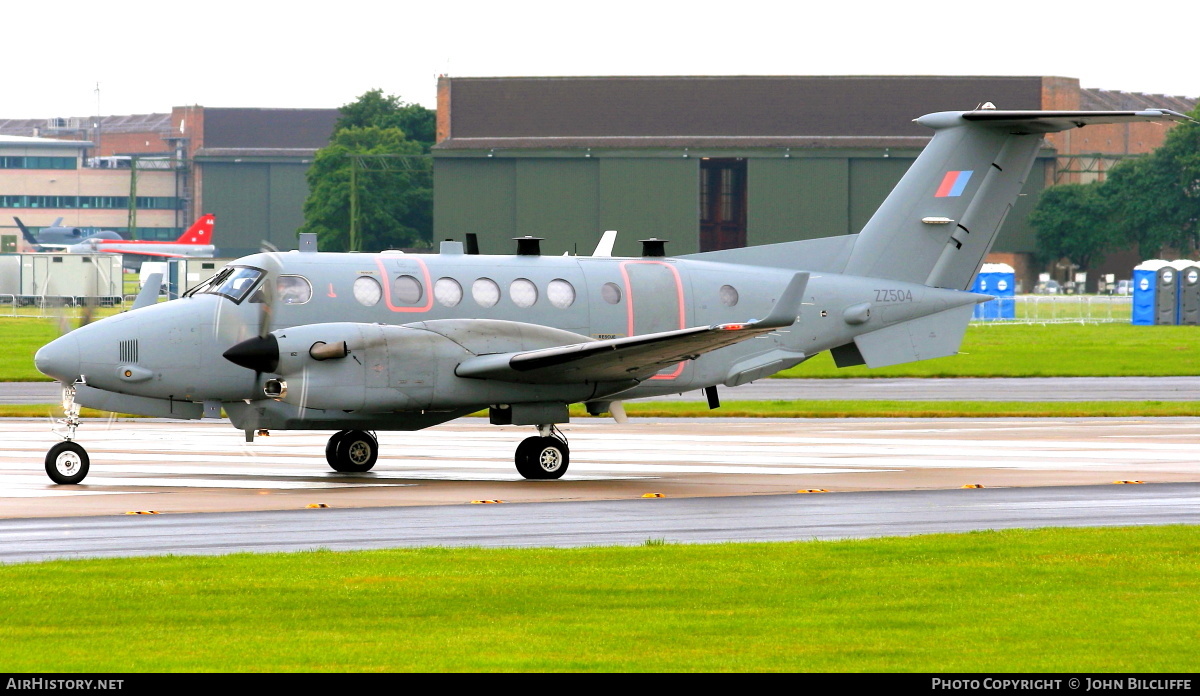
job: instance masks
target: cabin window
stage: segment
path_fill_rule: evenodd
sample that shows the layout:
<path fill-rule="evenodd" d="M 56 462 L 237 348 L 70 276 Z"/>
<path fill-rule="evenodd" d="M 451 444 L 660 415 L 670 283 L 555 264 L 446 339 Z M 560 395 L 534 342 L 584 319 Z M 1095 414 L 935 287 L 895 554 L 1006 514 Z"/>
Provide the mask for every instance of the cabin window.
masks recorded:
<path fill-rule="evenodd" d="M 621 299 L 621 289 L 614 283 L 609 282 L 604 284 L 601 289 L 601 295 L 604 301 L 614 305 L 620 303 Z"/>
<path fill-rule="evenodd" d="M 352 288 L 355 299 L 361 304 L 368 307 L 376 305 L 382 297 L 382 289 L 380 283 L 374 278 L 366 276 L 360 276 L 354 282 Z"/>
<path fill-rule="evenodd" d="M 564 309 L 571 306 L 574 302 L 576 298 L 575 290 L 571 283 L 562 279 L 554 279 L 547 285 L 547 296 L 552 305 L 557 308 Z"/>
<path fill-rule="evenodd" d="M 455 307 L 461 302 L 463 295 L 463 291 L 462 287 L 455 279 L 444 277 L 437 280 L 434 286 L 434 295 L 436 300 L 442 305 L 448 307 Z"/>
<path fill-rule="evenodd" d="M 538 296 L 538 292 L 534 283 L 527 279 L 520 278 L 513 281 L 510 285 L 509 293 L 512 300 L 518 307 L 525 308 L 531 307 L 537 302 Z"/>
<path fill-rule="evenodd" d="M 482 307 L 489 308 L 494 306 L 498 303 L 501 294 L 498 284 L 494 281 L 488 278 L 479 278 L 472 284 L 472 296 L 476 303 Z"/>
<path fill-rule="evenodd" d="M 728 307 L 732 307 L 737 305 L 739 298 L 738 291 L 733 287 L 729 285 L 722 285 L 719 290 L 719 297 L 722 304 Z"/>
<path fill-rule="evenodd" d="M 401 275 L 396 278 L 391 288 L 393 304 L 416 305 L 422 300 L 424 292 L 422 284 L 414 277 L 410 275 Z"/>
<path fill-rule="evenodd" d="M 277 280 L 276 284 L 279 300 L 285 304 L 305 304 L 312 298 L 312 287 L 308 280 L 302 276 L 294 275 L 280 275 Z"/>

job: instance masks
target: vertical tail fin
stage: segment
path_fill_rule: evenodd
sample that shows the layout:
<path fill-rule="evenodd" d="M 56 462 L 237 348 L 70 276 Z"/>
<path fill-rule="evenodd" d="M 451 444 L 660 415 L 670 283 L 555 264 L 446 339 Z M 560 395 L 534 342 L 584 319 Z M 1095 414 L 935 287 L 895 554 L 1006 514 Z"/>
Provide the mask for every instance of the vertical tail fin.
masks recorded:
<path fill-rule="evenodd" d="M 215 215 L 211 214 L 204 214 L 175 241 L 178 243 L 212 245 L 212 240 L 213 230 L 215 223 Z"/>
<path fill-rule="evenodd" d="M 941 112 L 918 118 L 917 122 L 935 129 L 935 136 L 860 233 L 846 268 L 846 274 L 882 278 L 961 290 L 968 289 L 1021 190 L 1042 145 L 1042 135 L 1091 124 L 1147 120 L 1192 120 L 1168 109 L 1133 112 L 1017 112 L 986 109 L 969 112 Z"/>
<path fill-rule="evenodd" d="M 21 232 L 21 236 L 18 241 L 17 248 L 19 253 L 31 253 L 39 251 L 41 247 L 34 236 L 18 217 L 13 218 Z"/>

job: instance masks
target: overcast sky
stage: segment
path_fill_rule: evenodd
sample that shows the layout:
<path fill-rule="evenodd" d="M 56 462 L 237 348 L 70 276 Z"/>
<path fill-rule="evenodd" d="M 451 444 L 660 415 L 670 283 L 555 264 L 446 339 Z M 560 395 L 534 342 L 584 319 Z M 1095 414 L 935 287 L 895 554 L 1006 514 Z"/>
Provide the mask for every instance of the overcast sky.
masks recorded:
<path fill-rule="evenodd" d="M 434 108 L 437 76 L 778 75 L 1053 75 L 1079 78 L 1083 87 L 1200 97 L 1200 71 L 1193 61 L 1198 12 L 1191 2 L 1044 3 L 1037 5 L 1008 2 L 762 2 L 758 0 L 553 2 L 527 0 L 391 3 L 348 0 L 324 3 L 210 0 L 189 3 L 125 0 L 109 4 L 60 0 L 54 3 L 12 2 L 0 12 L 4 82 L 0 92 L 0 119 L 162 113 L 174 106 L 337 108 L 373 88 Z"/>

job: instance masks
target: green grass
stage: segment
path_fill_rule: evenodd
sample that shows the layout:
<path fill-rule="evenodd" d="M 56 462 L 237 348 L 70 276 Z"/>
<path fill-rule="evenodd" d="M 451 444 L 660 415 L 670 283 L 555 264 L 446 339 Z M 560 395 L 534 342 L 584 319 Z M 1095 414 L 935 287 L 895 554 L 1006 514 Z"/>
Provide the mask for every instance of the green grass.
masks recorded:
<path fill-rule="evenodd" d="M 775 401 L 725 401 L 719 409 L 711 410 L 702 402 L 625 402 L 626 415 L 636 418 L 883 418 L 887 417 L 932 418 L 972 417 L 985 418 L 1008 417 L 1200 417 L 1200 402 L 1143 401 L 1133 402 L 1052 402 L 926 401 L 836 401 L 779 400 Z M 0 418 L 62 418 L 64 413 L 58 404 L 0 405 Z M 107 418 L 114 414 L 83 407 L 80 415 L 85 418 Z M 570 410 L 571 419 L 589 418 L 583 406 L 576 403 Z M 140 418 L 133 414 L 115 414 L 118 418 Z M 487 418 L 487 410 L 470 415 Z"/>
<path fill-rule="evenodd" d="M 5 349 L 0 356 L 0 381 L 51 381 L 47 377 L 38 372 L 33 364 L 33 356 L 39 348 L 60 335 L 56 322 L 31 318 L 17 318 L 5 317 L 0 319 L 0 334 L 3 338 Z"/>
<path fill-rule="evenodd" d="M 1137 326 L 1121 323 L 1092 324 L 972 325 L 968 327 L 959 355 L 877 369 L 862 366 L 838 369 L 827 352 L 779 375 L 785 377 L 830 378 L 867 377 L 1070 377 L 1093 376 L 1176 376 L 1200 374 L 1200 326 Z"/>
<path fill-rule="evenodd" d="M 987 417 L 1133 417 L 1200 416 L 1200 402 L 1139 401 L 1135 402 L 1023 402 L 969 401 L 918 401 L 779 400 L 775 401 L 724 401 L 719 409 L 709 410 L 704 402 L 628 402 L 623 405 L 629 417 L 708 417 L 787 418 L 908 417 L 913 418 Z M 581 404 L 571 409 L 572 418 L 586 417 L 586 412 Z"/>
<path fill-rule="evenodd" d="M 1098 324 L 970 325 L 959 355 L 878 369 L 859 367 L 837 369 L 827 352 L 779 375 L 783 377 L 836 378 L 859 377 L 1020 377 L 1043 376 L 1175 376 L 1200 374 L 1200 326 L 1137 326 L 1121 323 Z M 33 367 L 33 355 L 39 347 L 59 334 L 58 322 L 52 320 L 0 317 L 0 336 L 4 336 L 7 350 L 0 357 L 0 381 L 49 381 Z"/>
<path fill-rule="evenodd" d="M 11 672 L 292 671 L 470 671 L 1007 672 L 1191 672 L 1200 657 L 1200 646 L 1188 626 L 1200 596 L 1200 527 L 1177 526 L 1103 529 L 1043 529 L 850 541 L 759 544 L 677 545 L 648 538 L 643 546 L 570 549 L 432 549 L 69 561 L 0 567 L 0 597 L 6 612 L 0 627 L 0 663 Z"/>

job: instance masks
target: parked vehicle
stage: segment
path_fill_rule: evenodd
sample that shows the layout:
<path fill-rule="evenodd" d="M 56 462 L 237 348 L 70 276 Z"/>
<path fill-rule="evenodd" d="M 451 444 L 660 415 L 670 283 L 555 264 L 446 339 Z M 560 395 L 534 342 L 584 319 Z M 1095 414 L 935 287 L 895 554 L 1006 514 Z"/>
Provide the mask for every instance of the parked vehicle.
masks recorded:
<path fill-rule="evenodd" d="M 1049 280 L 1047 281 L 1042 281 L 1036 284 L 1033 290 L 1034 294 L 1061 294 L 1062 289 L 1059 283 L 1053 280 Z"/>

